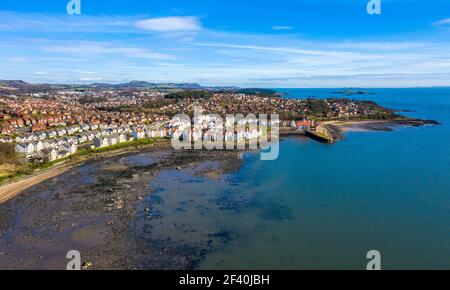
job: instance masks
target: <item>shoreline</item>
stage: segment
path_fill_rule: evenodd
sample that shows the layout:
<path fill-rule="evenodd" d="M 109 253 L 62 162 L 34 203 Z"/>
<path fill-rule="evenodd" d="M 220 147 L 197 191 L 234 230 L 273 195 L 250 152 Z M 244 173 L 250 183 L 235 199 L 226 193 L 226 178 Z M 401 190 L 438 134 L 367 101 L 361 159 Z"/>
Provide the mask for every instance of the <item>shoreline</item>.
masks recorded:
<path fill-rule="evenodd" d="M 94 153 L 91 155 L 80 156 L 73 160 L 67 160 L 46 169 L 36 169 L 31 175 L 27 175 L 6 181 L 0 185 L 0 204 L 4 203 L 16 196 L 22 191 L 49 179 L 60 175 L 87 162 L 95 160 L 130 154 L 138 153 L 143 150 L 154 149 L 164 149 L 168 148 L 168 142 L 160 142 L 139 147 L 134 147 L 124 148 L 116 150 L 104 152 Z"/>
<path fill-rule="evenodd" d="M 351 131 L 355 132 L 356 131 L 364 132 L 373 131 L 393 131 L 392 127 L 397 126 L 402 126 L 419 127 L 427 125 L 441 125 L 441 123 L 437 121 L 433 120 L 411 119 L 395 119 L 391 120 L 339 120 L 329 121 L 325 122 L 325 125 L 331 126 L 339 130 L 343 133 Z"/>
<path fill-rule="evenodd" d="M 331 121 L 325 122 L 325 125 L 330 126 L 336 129 L 341 133 L 354 132 L 361 132 L 380 131 L 376 128 L 378 127 L 379 129 L 383 125 L 388 125 L 390 122 L 392 125 L 392 121 L 378 120 L 370 120 L 366 121 Z"/>

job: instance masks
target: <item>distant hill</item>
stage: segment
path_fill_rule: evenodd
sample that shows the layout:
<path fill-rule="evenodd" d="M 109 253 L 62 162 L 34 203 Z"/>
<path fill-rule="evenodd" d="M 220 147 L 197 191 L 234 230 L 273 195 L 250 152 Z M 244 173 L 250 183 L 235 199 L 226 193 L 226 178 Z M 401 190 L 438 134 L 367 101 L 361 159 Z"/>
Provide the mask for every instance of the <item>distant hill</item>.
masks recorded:
<path fill-rule="evenodd" d="M 86 85 L 78 85 L 82 87 L 103 89 L 107 88 L 122 89 L 201 89 L 206 88 L 198 84 L 194 83 L 179 83 L 181 84 L 173 83 L 155 83 L 143 81 L 132 81 L 127 83 L 113 84 L 101 83 L 97 83 Z"/>
<path fill-rule="evenodd" d="M 54 90 L 63 89 L 95 90 L 109 90 L 107 89 L 116 90 L 150 89 L 171 90 L 208 90 L 220 92 L 230 92 L 252 94 L 261 94 L 270 95 L 275 94 L 275 91 L 267 89 L 251 88 L 241 88 L 233 86 L 203 86 L 197 83 L 158 83 L 143 81 L 131 81 L 127 83 L 120 83 L 116 84 L 104 83 L 80 84 L 32 84 L 19 80 L 0 80 L 0 93 L 11 93 L 11 91 L 15 91 L 21 93 L 46 92 Z"/>
<path fill-rule="evenodd" d="M 0 92 L 5 92 L 5 91 L 10 93 L 11 91 L 22 92 L 39 92 L 48 90 L 52 89 L 50 88 L 52 87 L 46 84 L 32 84 L 25 82 L 21 80 L 0 80 Z"/>
<path fill-rule="evenodd" d="M 0 89 L 25 91 L 36 90 L 56 89 L 67 88 L 65 89 L 74 88 L 101 89 L 187 89 L 191 90 L 208 89 L 216 90 L 229 89 L 238 89 L 235 87 L 209 87 L 194 83 L 156 83 L 144 81 L 133 81 L 126 83 L 113 84 L 107 83 L 78 84 L 32 84 L 19 80 L 0 80 Z"/>

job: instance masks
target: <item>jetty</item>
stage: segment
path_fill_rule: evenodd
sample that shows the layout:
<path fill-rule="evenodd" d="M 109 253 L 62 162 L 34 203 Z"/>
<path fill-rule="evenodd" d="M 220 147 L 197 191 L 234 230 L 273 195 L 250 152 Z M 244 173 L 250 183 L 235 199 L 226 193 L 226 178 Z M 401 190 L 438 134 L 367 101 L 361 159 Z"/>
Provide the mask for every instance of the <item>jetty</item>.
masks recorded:
<path fill-rule="evenodd" d="M 321 133 L 315 132 L 317 131 L 306 130 L 304 134 L 308 137 L 322 143 L 326 143 L 331 144 L 336 142 L 336 141 L 332 136 L 328 134 Z"/>

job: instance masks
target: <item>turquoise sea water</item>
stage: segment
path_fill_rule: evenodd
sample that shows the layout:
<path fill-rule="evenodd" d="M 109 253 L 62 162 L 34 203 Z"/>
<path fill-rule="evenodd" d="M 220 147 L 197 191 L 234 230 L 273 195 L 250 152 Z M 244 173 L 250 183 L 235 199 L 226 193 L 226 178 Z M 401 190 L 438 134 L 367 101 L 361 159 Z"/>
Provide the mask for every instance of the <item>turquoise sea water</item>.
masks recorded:
<path fill-rule="evenodd" d="M 367 262 L 366 255 L 369 250 L 380 250 L 383 269 L 450 269 L 450 89 L 431 89 L 370 89 L 371 95 L 351 96 L 358 99 L 369 99 L 391 108 L 416 111 L 405 114 L 410 116 L 438 120 L 442 125 L 417 128 L 398 128 L 391 132 L 349 132 L 343 141 L 332 145 L 322 144 L 303 138 L 286 138 L 281 142 L 280 157 L 275 161 L 260 161 L 258 154 L 251 153 L 245 154 L 243 167 L 237 172 L 226 177 L 226 181 L 216 182 L 202 186 L 203 190 L 213 187 L 217 191 L 248 198 L 250 205 L 249 209 L 218 217 L 208 216 L 204 218 L 222 219 L 224 228 L 231 229 L 235 233 L 234 238 L 222 248 L 206 256 L 200 267 L 206 269 L 365 269 Z M 328 98 L 337 90 L 325 89 L 281 90 L 288 93 L 287 97 L 300 98 L 311 96 Z"/>

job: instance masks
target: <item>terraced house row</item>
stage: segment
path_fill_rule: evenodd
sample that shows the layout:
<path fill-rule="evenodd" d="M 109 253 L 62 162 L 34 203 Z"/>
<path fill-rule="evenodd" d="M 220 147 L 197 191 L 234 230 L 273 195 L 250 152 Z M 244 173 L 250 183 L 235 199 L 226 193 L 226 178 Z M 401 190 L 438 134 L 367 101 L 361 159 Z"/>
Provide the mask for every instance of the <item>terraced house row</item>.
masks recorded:
<path fill-rule="evenodd" d="M 169 136 L 169 129 L 163 127 L 165 123 L 155 124 L 151 127 L 147 126 L 125 126 L 121 127 L 114 125 L 105 125 L 89 127 L 85 126 L 72 126 L 68 128 L 63 128 L 53 131 L 26 134 L 22 136 L 16 137 L 16 141 L 15 150 L 23 157 L 48 161 L 52 161 L 69 156 L 77 152 L 77 148 L 101 148 L 139 139 L 150 138 L 164 138 Z"/>

